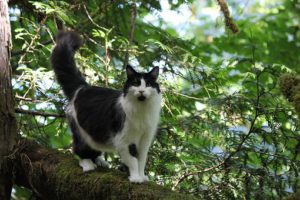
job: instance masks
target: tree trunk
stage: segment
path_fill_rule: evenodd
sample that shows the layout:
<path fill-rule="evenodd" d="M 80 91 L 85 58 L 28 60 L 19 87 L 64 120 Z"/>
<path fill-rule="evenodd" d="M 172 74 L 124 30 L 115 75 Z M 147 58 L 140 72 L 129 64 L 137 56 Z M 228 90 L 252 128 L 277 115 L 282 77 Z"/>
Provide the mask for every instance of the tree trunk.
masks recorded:
<path fill-rule="evenodd" d="M 11 78 L 11 71 L 9 62 L 10 58 L 10 39 L 11 33 L 10 28 L 10 24 L 8 12 L 8 0 L 1 0 L 0 3 L 0 199 L 3 200 L 10 199 L 11 190 L 12 186 L 12 163 L 11 159 L 12 155 L 11 153 L 15 143 L 16 133 L 16 121 L 14 113 L 14 101 L 12 93 Z"/>
<path fill-rule="evenodd" d="M 71 153 L 64 153 L 56 150 L 43 147 L 32 141 L 23 138 L 18 144 L 16 156 L 17 157 L 15 166 L 17 167 L 16 184 L 30 188 L 39 198 L 53 200 L 57 199 L 62 200 L 82 200 L 86 199 L 90 200 L 97 199 L 137 200 L 146 199 L 152 200 L 161 199 L 168 199 L 172 200 L 180 199 L 182 200 L 187 199 L 191 200 L 196 199 L 195 197 L 178 193 L 165 188 L 152 182 L 140 184 L 136 184 L 130 183 L 125 173 L 111 169 L 98 168 L 98 169 L 92 172 L 84 173 L 80 167 L 77 161 Z"/>

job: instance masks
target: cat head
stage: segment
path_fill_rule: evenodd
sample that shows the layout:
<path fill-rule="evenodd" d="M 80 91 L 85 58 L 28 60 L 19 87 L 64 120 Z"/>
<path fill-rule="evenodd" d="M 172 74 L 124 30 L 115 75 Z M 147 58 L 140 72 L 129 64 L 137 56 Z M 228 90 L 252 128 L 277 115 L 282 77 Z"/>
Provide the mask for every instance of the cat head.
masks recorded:
<path fill-rule="evenodd" d="M 146 73 L 141 73 L 137 72 L 129 65 L 128 64 L 126 69 L 127 79 L 124 86 L 124 96 L 126 96 L 130 98 L 136 99 L 139 101 L 147 101 L 147 99 L 150 99 L 159 95 L 160 94 L 160 90 L 159 85 L 157 82 L 158 77 L 159 73 L 159 69 L 158 67 L 154 67 L 150 72 Z"/>

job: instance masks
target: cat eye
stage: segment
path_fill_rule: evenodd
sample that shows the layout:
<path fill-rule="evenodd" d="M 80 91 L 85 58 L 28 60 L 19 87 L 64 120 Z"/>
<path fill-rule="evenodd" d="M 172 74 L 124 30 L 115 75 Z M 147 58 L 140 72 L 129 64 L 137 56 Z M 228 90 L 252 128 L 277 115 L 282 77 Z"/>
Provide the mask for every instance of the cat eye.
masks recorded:
<path fill-rule="evenodd" d="M 146 87 L 150 87 L 151 85 L 148 81 L 146 84 Z"/>
<path fill-rule="evenodd" d="M 136 80 L 138 79 L 134 80 L 133 79 L 132 85 L 137 86 L 141 85 L 140 84 L 140 80 Z"/>

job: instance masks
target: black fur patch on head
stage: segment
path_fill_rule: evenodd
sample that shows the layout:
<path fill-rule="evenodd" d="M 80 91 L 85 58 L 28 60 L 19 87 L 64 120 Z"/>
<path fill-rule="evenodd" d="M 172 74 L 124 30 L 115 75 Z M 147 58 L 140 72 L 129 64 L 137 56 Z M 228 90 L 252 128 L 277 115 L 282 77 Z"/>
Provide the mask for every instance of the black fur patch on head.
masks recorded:
<path fill-rule="evenodd" d="M 130 155 L 132 155 L 132 156 L 137 158 L 138 156 L 138 154 L 137 149 L 135 144 L 131 144 L 128 146 Z"/>
<path fill-rule="evenodd" d="M 127 77 L 127 79 L 124 85 L 123 92 L 125 96 L 128 92 L 128 89 L 132 86 L 139 86 L 141 83 L 141 79 L 144 79 L 146 84 L 146 87 L 152 87 L 156 89 L 159 94 L 161 91 L 158 83 L 156 82 L 159 74 L 159 69 L 158 67 L 154 67 L 150 72 L 146 73 L 142 73 L 136 72 L 129 64 L 126 69 Z"/>
<path fill-rule="evenodd" d="M 159 84 L 156 82 L 158 74 L 157 75 L 153 75 L 153 70 L 156 68 L 152 68 L 154 69 L 152 70 L 148 73 L 144 73 L 143 76 L 144 79 L 146 83 L 146 86 L 150 86 L 151 87 L 156 88 L 156 89 L 158 93 L 162 92 L 160 90 Z"/>

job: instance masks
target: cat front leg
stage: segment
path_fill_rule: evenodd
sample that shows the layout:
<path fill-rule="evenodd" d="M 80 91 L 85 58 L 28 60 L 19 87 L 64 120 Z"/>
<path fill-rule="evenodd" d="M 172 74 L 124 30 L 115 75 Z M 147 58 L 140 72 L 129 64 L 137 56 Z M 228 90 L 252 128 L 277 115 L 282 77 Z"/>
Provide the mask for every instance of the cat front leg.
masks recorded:
<path fill-rule="evenodd" d="M 148 180 L 149 182 L 149 179 L 147 175 L 145 175 L 145 172 L 144 172 L 147 159 L 147 156 L 148 150 L 144 149 L 140 155 L 139 164 L 139 172 L 140 178 L 141 176 L 143 180 L 147 182 Z"/>
<path fill-rule="evenodd" d="M 128 167 L 130 175 L 129 178 L 130 182 L 136 183 L 140 183 L 144 182 L 144 178 L 140 176 L 139 170 L 139 166 L 137 156 L 138 152 L 137 151 L 136 145 L 133 143 L 131 144 L 124 144 L 120 147 L 118 149 L 119 154 L 121 158 L 121 161 Z"/>
<path fill-rule="evenodd" d="M 147 157 L 149 149 L 153 140 L 153 134 L 152 134 L 148 133 L 150 134 L 145 134 L 141 139 L 138 148 L 139 155 L 138 159 L 139 169 L 139 174 L 143 179 L 145 181 L 149 181 L 149 179 L 147 175 L 145 175 L 145 172 L 144 172 L 147 160 Z"/>

